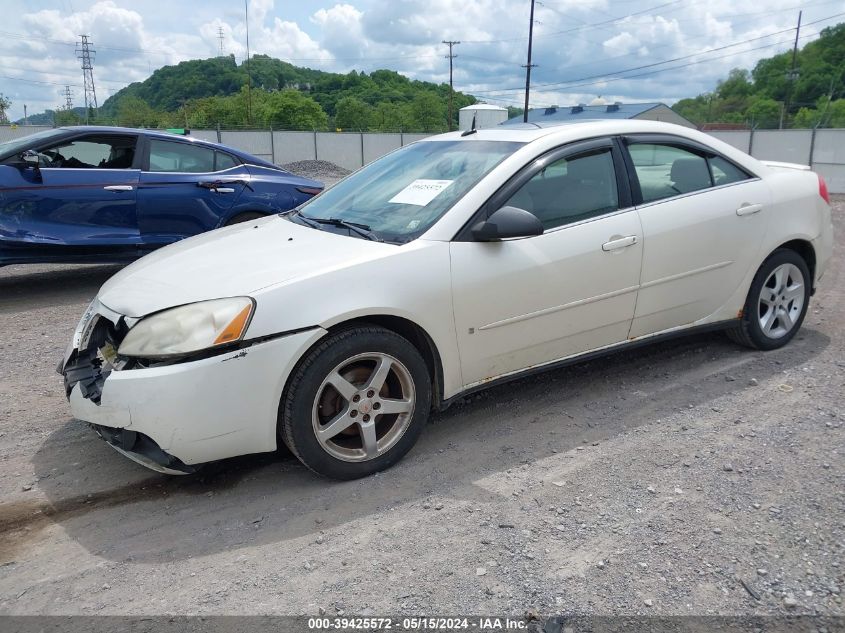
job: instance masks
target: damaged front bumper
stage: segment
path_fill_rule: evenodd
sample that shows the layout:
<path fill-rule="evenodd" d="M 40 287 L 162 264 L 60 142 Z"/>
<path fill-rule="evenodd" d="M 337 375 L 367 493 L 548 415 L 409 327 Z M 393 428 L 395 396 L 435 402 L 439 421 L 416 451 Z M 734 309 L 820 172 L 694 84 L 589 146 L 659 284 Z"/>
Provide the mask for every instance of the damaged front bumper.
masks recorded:
<path fill-rule="evenodd" d="M 155 471 L 166 474 L 176 475 L 191 474 L 198 470 L 199 466 L 186 465 L 177 458 L 163 451 L 154 440 L 143 434 L 123 428 L 124 429 L 106 427 L 91 423 L 90 425 L 101 439 L 107 442 L 113 449 L 132 460 Z"/>
<path fill-rule="evenodd" d="M 273 451 L 277 446 L 277 417 L 280 398 L 287 378 L 300 355 L 326 332 L 320 327 L 262 341 L 245 348 L 195 360 L 148 367 L 128 368 L 112 355 L 112 349 L 117 347 L 122 330 L 134 324 L 95 302 L 84 317 L 60 366 L 72 412 L 75 418 L 88 422 L 111 447 L 137 462 L 160 472 L 179 474 L 193 472 L 199 464 L 250 453 Z"/>

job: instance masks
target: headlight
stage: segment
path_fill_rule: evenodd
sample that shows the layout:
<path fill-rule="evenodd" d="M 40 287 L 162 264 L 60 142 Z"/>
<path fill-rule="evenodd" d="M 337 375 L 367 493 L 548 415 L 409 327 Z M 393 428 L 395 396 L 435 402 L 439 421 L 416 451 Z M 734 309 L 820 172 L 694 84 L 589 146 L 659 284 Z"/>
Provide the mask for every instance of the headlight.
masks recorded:
<path fill-rule="evenodd" d="M 238 341 L 245 333 L 254 309 L 254 301 L 248 297 L 235 297 L 198 302 L 166 310 L 144 318 L 127 333 L 117 352 L 123 356 L 147 358 L 159 358 L 186 354 Z"/>

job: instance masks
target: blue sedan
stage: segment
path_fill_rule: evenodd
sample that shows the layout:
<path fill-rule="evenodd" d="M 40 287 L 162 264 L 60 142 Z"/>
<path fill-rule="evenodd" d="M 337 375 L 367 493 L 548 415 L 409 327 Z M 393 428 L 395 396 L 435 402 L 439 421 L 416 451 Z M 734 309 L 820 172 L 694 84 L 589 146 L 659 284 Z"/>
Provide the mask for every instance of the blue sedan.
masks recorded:
<path fill-rule="evenodd" d="M 291 209 L 321 192 L 324 184 L 291 174 L 269 162 L 226 146 L 163 132 L 111 127 L 71 127 L 49 130 L 0 144 L 0 265 L 33 262 L 85 262 L 128 261 L 164 245 L 223 226 Z"/>

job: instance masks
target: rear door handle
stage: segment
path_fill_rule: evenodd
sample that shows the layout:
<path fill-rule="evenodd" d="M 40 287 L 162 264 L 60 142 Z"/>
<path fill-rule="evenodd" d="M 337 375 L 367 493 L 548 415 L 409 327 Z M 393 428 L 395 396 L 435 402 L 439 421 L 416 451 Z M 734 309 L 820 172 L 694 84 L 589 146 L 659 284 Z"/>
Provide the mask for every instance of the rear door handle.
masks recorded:
<path fill-rule="evenodd" d="M 742 216 L 755 214 L 761 211 L 763 207 L 762 204 L 744 204 L 737 209 L 736 208 L 736 213 L 738 216 Z"/>
<path fill-rule="evenodd" d="M 132 191 L 134 186 L 128 185 L 112 185 L 110 186 L 104 186 L 103 189 L 109 191 L 119 192 Z"/>
<path fill-rule="evenodd" d="M 627 236 L 621 238 L 612 240 L 605 243 L 601 246 L 603 251 L 611 251 L 632 246 L 638 242 L 638 236 Z"/>

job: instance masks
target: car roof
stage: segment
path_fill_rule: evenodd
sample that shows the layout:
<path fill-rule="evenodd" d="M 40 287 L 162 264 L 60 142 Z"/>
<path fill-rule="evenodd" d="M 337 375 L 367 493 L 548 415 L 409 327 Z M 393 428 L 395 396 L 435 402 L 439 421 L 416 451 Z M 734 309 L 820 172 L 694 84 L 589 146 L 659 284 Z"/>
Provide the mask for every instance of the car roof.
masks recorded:
<path fill-rule="evenodd" d="M 550 121 L 502 125 L 481 129 L 469 135 L 463 136 L 466 132 L 453 132 L 427 138 L 422 140 L 442 140 L 469 139 L 511 141 L 529 143 L 548 136 L 558 137 L 563 142 L 602 136 L 639 133 L 659 133 L 679 135 L 699 141 L 702 134 L 696 130 L 681 125 L 649 120 L 622 120 L 594 119 L 592 120 L 564 121 Z"/>
<path fill-rule="evenodd" d="M 219 149 L 235 155 L 246 163 L 284 171 L 279 167 L 271 162 L 238 149 L 215 142 L 209 141 L 186 135 L 178 134 L 161 130 L 112 126 L 63 126 L 61 129 L 71 132 L 137 134 L 142 134 L 149 137 L 168 140 L 185 141 L 215 149 Z"/>

